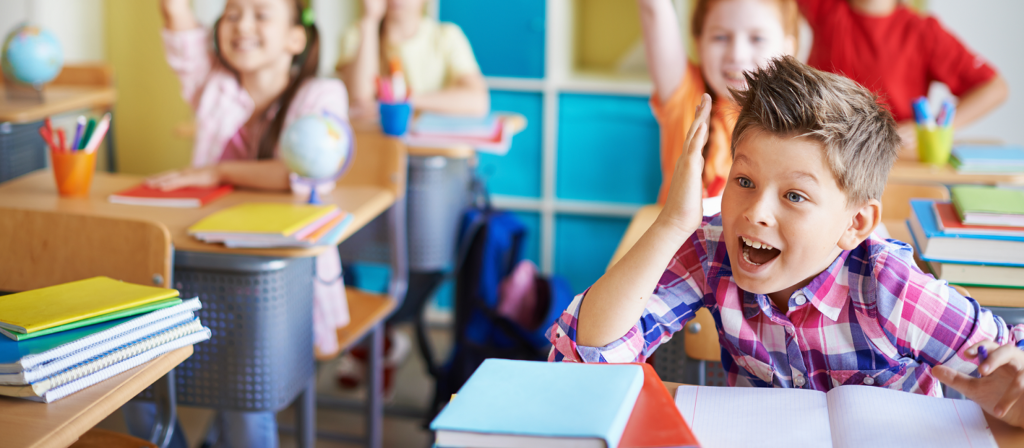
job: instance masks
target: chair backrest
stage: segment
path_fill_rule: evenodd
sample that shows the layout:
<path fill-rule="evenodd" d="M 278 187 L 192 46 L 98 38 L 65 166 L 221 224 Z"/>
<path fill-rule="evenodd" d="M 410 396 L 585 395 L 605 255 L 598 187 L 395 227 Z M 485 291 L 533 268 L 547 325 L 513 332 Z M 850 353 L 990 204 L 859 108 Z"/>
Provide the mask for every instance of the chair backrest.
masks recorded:
<path fill-rule="evenodd" d="M 169 287 L 172 263 L 172 250 L 170 233 L 163 225 L 149 221 L 122 219 L 32 210 L 2 209 L 0 213 L 0 272 L 0 291 L 15 292 L 39 288 L 101 275 L 137 284 Z"/>
<path fill-rule="evenodd" d="M 910 184 L 888 183 L 885 189 L 881 201 L 883 205 L 882 220 L 907 220 L 911 215 L 910 199 L 920 198 L 925 199 L 950 200 L 949 192 L 946 186 L 939 184 Z"/>
<path fill-rule="evenodd" d="M 384 188 L 394 193 L 397 198 L 404 196 L 406 189 L 405 185 L 407 165 L 407 159 L 404 145 L 399 139 L 384 135 L 376 126 L 357 123 L 353 123 L 354 134 L 356 149 L 353 159 L 352 164 L 344 175 L 338 181 L 338 185 L 355 186 L 376 186 Z"/>
<path fill-rule="evenodd" d="M 696 314 L 695 318 L 688 322 L 684 328 L 684 350 L 689 358 L 701 361 L 711 361 L 716 362 L 720 361 L 721 351 L 717 332 L 714 320 L 709 311 L 705 308 L 701 308 Z"/>

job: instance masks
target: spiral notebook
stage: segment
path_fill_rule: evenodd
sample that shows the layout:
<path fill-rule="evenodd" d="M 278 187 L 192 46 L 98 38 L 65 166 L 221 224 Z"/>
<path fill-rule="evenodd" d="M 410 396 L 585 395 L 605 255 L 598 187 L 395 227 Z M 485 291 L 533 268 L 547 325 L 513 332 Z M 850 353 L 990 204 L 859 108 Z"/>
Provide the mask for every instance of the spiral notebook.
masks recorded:
<path fill-rule="evenodd" d="M 156 321 L 149 325 L 119 334 L 110 339 L 79 350 L 31 369 L 9 374 L 0 374 L 0 385 L 26 385 L 46 378 L 89 359 L 100 353 L 104 353 L 130 343 L 142 340 L 161 332 L 190 321 L 194 320 L 194 315 L 190 310 L 170 317 Z"/>
<path fill-rule="evenodd" d="M 203 326 L 197 317 L 192 320 L 141 340 L 132 342 L 102 353 L 30 385 L 18 386 L 0 386 L 0 395 L 24 398 L 38 401 L 51 402 L 131 368 L 169 351 L 208 339 L 210 335 L 209 329 Z"/>
<path fill-rule="evenodd" d="M 124 337 L 141 329 L 147 330 L 152 334 L 167 328 L 156 323 L 169 319 L 175 319 L 182 322 L 191 319 L 194 311 L 201 309 L 201 304 L 196 297 L 171 307 L 153 311 L 143 315 L 123 318 L 24 341 L 16 341 L 0 338 L 0 379 L 7 374 L 15 374 L 38 369 L 55 361 L 72 357 L 86 359 L 98 353 L 92 346 L 115 339 L 129 341 Z M 133 340 L 142 339 L 140 335 Z"/>

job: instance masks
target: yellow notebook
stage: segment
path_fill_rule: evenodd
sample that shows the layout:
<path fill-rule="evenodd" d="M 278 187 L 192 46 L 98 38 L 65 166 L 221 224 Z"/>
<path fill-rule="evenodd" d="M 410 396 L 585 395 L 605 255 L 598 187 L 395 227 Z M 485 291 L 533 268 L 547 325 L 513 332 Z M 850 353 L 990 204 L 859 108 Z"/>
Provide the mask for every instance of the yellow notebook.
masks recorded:
<path fill-rule="evenodd" d="M 169 298 L 178 297 L 178 290 L 127 283 L 102 276 L 4 296 L 0 296 L 0 327 L 22 333 L 29 333 L 143 305 Z"/>
<path fill-rule="evenodd" d="M 190 234 L 205 233 L 235 233 L 270 234 L 288 236 L 315 222 L 338 208 L 334 205 L 314 205 L 279 203 L 247 203 L 225 209 L 208 216 L 192 226 L 188 230 Z"/>

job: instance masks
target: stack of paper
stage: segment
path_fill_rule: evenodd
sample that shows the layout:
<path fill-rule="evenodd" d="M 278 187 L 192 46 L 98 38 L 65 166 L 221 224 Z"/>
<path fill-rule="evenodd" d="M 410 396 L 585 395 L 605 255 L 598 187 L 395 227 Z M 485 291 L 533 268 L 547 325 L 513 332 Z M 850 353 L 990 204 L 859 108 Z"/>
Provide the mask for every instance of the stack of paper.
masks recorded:
<path fill-rule="evenodd" d="M 682 447 L 698 445 L 673 403 L 665 388 L 650 366 L 628 365 L 557 363 L 487 359 L 473 374 L 459 392 L 431 424 L 431 429 L 436 430 L 436 445 L 446 447 L 646 447 Z"/>
<path fill-rule="evenodd" d="M 481 118 L 452 116 L 424 113 L 416 119 L 405 139 L 407 145 L 413 147 L 435 147 L 442 148 L 463 145 L 468 145 L 481 152 L 503 155 L 508 152 L 516 128 L 515 120 L 522 118 L 505 115 L 492 114 Z"/>
<path fill-rule="evenodd" d="M 0 338 L 0 395 L 19 397 L 37 401 L 52 402 L 146 362 L 164 353 L 209 339 L 210 333 L 193 313 L 201 307 L 198 299 L 181 301 L 176 290 L 128 284 L 105 277 L 89 279 L 0 297 L 0 323 L 7 338 Z"/>
<path fill-rule="evenodd" d="M 958 172 L 976 174 L 996 174 L 1019 173 L 1024 172 L 1024 147 L 1018 146 L 965 145 L 958 145 L 952 149 L 951 162 Z"/>
<path fill-rule="evenodd" d="M 309 247 L 320 245 L 337 245 L 342 232 L 352 220 L 351 214 L 343 211 L 332 205 L 315 205 L 276 203 L 246 203 L 214 213 L 189 228 L 189 233 L 199 240 L 210 243 L 223 243 L 226 247 L 243 248 Z"/>
<path fill-rule="evenodd" d="M 972 286 L 1024 288 L 1024 227 L 1017 227 L 967 224 L 961 219 L 954 204 L 929 200 L 911 200 L 912 215 L 908 223 L 916 250 L 921 258 L 928 263 L 933 275 L 950 283 Z M 958 197 L 960 187 L 953 187 L 954 199 Z"/>

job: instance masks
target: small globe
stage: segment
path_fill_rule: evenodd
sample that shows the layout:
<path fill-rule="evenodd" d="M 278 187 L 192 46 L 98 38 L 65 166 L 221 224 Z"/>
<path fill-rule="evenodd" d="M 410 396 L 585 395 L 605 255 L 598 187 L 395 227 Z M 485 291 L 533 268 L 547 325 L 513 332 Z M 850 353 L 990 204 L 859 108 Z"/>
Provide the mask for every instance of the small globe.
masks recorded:
<path fill-rule="evenodd" d="M 5 77 L 28 84 L 39 85 L 51 81 L 60 73 L 63 63 L 63 55 L 61 47 L 55 35 L 36 26 L 23 24 L 15 28 L 5 39 L 0 51 L 2 58 L 2 67 Z"/>
<path fill-rule="evenodd" d="M 335 175 L 351 156 L 351 140 L 349 132 L 339 120 L 327 116 L 317 115 L 305 115 L 289 125 L 281 137 L 280 146 L 281 156 L 288 167 L 298 175 L 312 179 L 324 179 Z"/>

